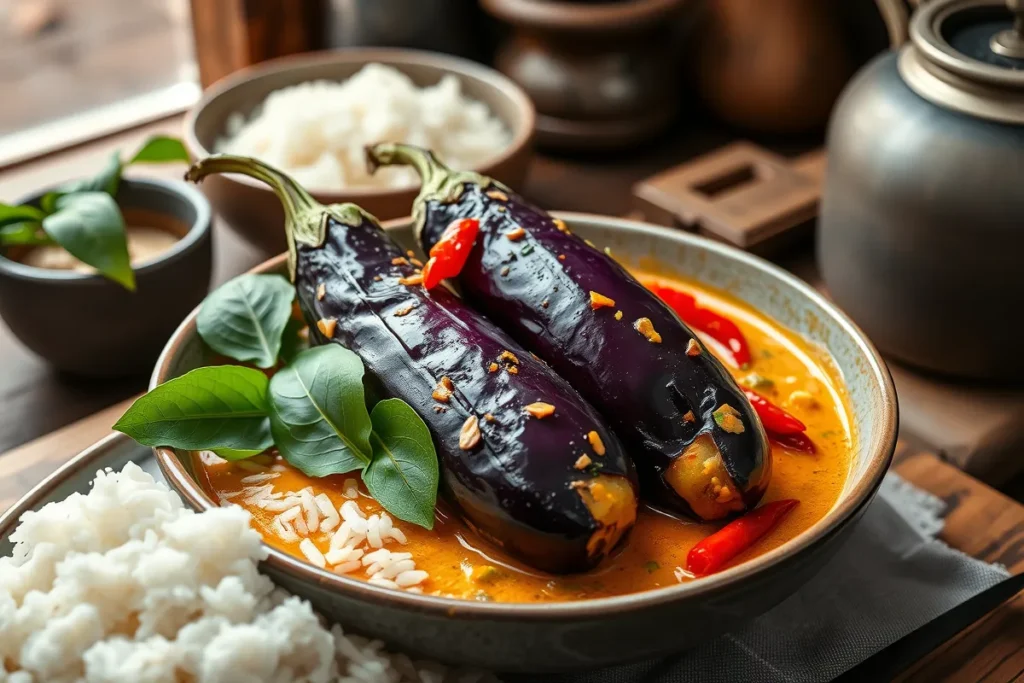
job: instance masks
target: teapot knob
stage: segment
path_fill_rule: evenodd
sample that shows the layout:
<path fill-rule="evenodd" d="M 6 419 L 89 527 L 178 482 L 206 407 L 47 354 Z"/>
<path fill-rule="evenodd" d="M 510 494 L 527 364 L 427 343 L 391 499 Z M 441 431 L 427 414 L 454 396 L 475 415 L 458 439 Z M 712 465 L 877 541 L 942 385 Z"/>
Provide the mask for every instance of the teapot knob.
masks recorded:
<path fill-rule="evenodd" d="M 993 36 L 990 42 L 990 46 L 993 52 L 1003 56 L 1018 59 L 1024 59 L 1024 0 L 1006 0 L 1007 7 L 1016 16 L 1013 28 L 1002 31 Z"/>

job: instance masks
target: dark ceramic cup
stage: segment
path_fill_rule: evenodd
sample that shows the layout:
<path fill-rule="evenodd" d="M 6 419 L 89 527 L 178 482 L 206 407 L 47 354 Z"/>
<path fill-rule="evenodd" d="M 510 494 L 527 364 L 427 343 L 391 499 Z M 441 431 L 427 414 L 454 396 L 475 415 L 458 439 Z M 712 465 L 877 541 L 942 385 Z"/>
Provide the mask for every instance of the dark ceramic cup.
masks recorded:
<path fill-rule="evenodd" d="M 171 334 L 186 315 L 199 304 L 208 292 L 212 267 L 211 214 L 209 203 L 200 192 L 182 182 L 153 179 L 124 179 L 116 198 L 123 211 L 136 210 L 158 215 L 181 227 L 181 238 L 169 249 L 135 266 L 137 289 L 134 293 L 99 275 L 29 266 L 0 254 L 0 317 L 23 344 L 58 369 L 81 376 L 102 377 L 128 376 L 148 371 Z M 21 201 L 36 202 L 46 190 Z"/>

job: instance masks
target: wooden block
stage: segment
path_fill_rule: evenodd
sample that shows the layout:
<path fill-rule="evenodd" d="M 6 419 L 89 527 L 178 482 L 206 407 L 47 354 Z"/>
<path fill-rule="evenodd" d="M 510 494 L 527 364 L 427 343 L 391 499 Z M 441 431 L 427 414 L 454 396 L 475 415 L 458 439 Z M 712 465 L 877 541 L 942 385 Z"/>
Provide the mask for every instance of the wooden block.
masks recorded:
<path fill-rule="evenodd" d="M 204 88 L 240 69 L 272 58 L 314 50 L 324 46 L 322 30 L 325 7 L 323 0 L 215 0 L 191 0 L 192 23 L 201 83 Z"/>
<path fill-rule="evenodd" d="M 693 231 L 747 249 L 760 246 L 808 223 L 816 216 L 824 167 L 824 151 L 818 150 L 791 162 L 749 142 L 738 142 L 651 177 L 634 186 L 635 205 L 648 221 Z"/>

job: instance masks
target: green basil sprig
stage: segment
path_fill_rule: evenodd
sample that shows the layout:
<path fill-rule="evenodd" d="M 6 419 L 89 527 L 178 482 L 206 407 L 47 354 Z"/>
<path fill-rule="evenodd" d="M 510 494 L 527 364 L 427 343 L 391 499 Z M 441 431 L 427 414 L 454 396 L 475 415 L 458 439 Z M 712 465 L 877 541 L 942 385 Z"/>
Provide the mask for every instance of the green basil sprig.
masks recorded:
<path fill-rule="evenodd" d="M 242 362 L 250 361 L 262 368 L 270 368 L 276 364 L 282 345 L 282 335 L 291 317 L 294 288 L 284 277 L 277 275 L 246 274 L 229 281 L 210 294 L 203 303 L 197 317 L 197 328 L 200 335 L 211 348 L 221 354 Z"/>
<path fill-rule="evenodd" d="M 125 227 L 123 217 L 114 199 L 104 192 L 92 191 L 68 194 L 59 198 L 56 203 L 57 210 L 43 219 L 42 228 L 49 237 L 82 262 L 90 265 L 106 277 L 120 284 L 130 291 L 135 291 L 136 285 L 125 238 Z"/>
<path fill-rule="evenodd" d="M 390 501 L 385 507 L 397 517 L 432 530 L 439 477 L 438 459 L 429 430 L 424 422 L 411 406 L 399 399 L 392 398 L 377 402 L 371 413 L 372 430 L 370 436 L 372 459 L 361 475 L 370 493 L 377 501 Z"/>
<path fill-rule="evenodd" d="M 304 349 L 298 335 L 298 322 L 290 317 L 294 287 L 279 275 L 244 275 L 222 286 L 205 300 L 196 320 L 199 334 L 210 347 L 226 356 L 270 368 L 285 360 L 269 380 L 258 370 L 231 365 L 199 368 L 159 386 L 136 401 L 114 427 L 147 446 L 164 446 L 189 450 L 212 450 L 229 461 L 252 457 L 275 445 L 285 460 L 308 476 L 322 477 L 359 471 L 371 495 L 394 516 L 429 529 L 433 527 L 439 476 L 437 456 L 430 432 L 418 414 L 401 399 L 383 399 L 369 411 L 363 382 L 364 366 L 357 354 L 335 343 Z"/>
<path fill-rule="evenodd" d="M 131 290 L 135 290 L 135 278 L 129 263 L 124 223 L 120 210 L 113 199 L 117 192 L 124 168 L 135 163 L 189 162 L 188 154 L 180 140 L 164 136 L 153 136 L 125 163 L 118 152 L 113 153 L 99 173 L 92 177 L 67 183 L 41 197 L 38 207 L 27 205 L 16 206 L 0 204 L 0 247 L 58 244 L 81 261 L 94 268 L 102 275 Z"/>
<path fill-rule="evenodd" d="M 289 364 L 276 373 L 270 383 L 271 428 L 275 443 L 291 464 L 310 476 L 319 477 L 365 469 L 371 462 L 370 434 L 373 427 L 366 407 L 363 383 L 364 366 L 357 355 L 335 343 L 310 349 L 300 354 Z"/>
<path fill-rule="evenodd" d="M 227 365 L 198 368 L 155 388 L 135 401 L 129 409 L 114 425 L 114 429 L 128 435 L 141 444 L 152 447 L 167 446 L 191 450 L 213 450 L 226 449 L 252 451 L 252 455 L 262 452 L 273 445 L 268 415 L 268 379 L 265 374 L 255 369 Z"/>

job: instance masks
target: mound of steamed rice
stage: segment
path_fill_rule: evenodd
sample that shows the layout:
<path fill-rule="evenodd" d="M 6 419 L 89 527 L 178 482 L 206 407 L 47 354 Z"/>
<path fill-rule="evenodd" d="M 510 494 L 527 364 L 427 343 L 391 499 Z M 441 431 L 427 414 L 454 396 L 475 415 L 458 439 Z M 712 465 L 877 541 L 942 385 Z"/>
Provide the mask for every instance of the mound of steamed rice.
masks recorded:
<path fill-rule="evenodd" d="M 415 187 L 420 180 L 411 168 L 386 167 L 371 175 L 366 166 L 364 146 L 379 142 L 405 142 L 433 150 L 451 167 L 464 170 L 477 168 L 507 148 L 512 136 L 503 123 L 490 112 L 486 105 L 463 96 L 458 78 L 448 74 L 435 85 L 419 89 L 405 74 L 381 64 L 370 64 L 344 82 L 317 81 L 304 83 L 272 92 L 248 121 L 238 112 L 227 120 L 227 137 L 217 142 L 216 151 L 256 157 L 287 172 L 310 190 L 336 191 L 348 188 Z"/>
<path fill-rule="evenodd" d="M 99 471 L 90 491 L 25 514 L 11 538 L 15 545 L 12 557 L 0 557 L 0 682 L 235 683 L 277 682 L 344 683 L 479 681 L 481 675 L 449 672 L 436 665 L 414 664 L 407 656 L 385 653 L 382 644 L 344 633 L 339 626 L 327 631 L 308 603 L 275 588 L 256 566 L 266 553 L 246 511 L 234 505 L 197 514 L 184 508 L 179 498 L 133 463 L 120 472 Z"/>

